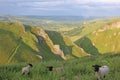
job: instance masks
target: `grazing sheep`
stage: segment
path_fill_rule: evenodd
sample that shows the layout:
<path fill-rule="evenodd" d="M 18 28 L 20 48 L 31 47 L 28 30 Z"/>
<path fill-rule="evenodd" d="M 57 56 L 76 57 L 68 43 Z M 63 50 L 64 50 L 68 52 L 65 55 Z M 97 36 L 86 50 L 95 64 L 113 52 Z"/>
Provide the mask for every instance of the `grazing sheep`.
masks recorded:
<path fill-rule="evenodd" d="M 64 68 L 62 67 L 56 67 L 56 68 L 52 66 L 47 66 L 48 70 L 49 71 L 53 71 L 57 73 L 64 71 Z"/>
<path fill-rule="evenodd" d="M 109 67 L 107 66 L 94 65 L 93 65 L 95 73 L 97 77 L 97 80 L 102 79 L 104 79 L 108 73 L 109 71 Z"/>
<path fill-rule="evenodd" d="M 57 67 L 55 68 L 52 69 L 57 73 L 65 71 L 64 70 L 64 68 L 62 67 Z"/>
<path fill-rule="evenodd" d="M 53 71 L 53 66 L 47 66 L 48 71 Z"/>
<path fill-rule="evenodd" d="M 30 72 L 31 67 L 33 67 L 33 65 L 32 64 L 28 64 L 27 66 L 22 68 L 22 74 L 28 74 L 29 76 Z"/>

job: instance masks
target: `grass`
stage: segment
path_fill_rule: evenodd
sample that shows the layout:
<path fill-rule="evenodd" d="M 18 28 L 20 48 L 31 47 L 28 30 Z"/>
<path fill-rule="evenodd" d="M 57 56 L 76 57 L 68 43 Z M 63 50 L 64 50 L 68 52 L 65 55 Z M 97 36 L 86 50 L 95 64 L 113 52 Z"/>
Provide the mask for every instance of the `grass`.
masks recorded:
<path fill-rule="evenodd" d="M 63 49 L 64 54 L 68 56 L 68 55 L 72 57 L 79 57 L 88 55 L 86 54 L 88 53 L 83 52 L 81 48 L 80 48 L 75 44 L 71 41 L 69 37 L 57 32 L 53 31 L 46 31 L 48 34 L 50 38 L 53 42 L 55 44 L 59 44 L 61 49 L 62 51 Z"/>
<path fill-rule="evenodd" d="M 21 24 L 16 22 L 14 23 L 0 22 L 0 64 L 15 63 L 16 63 L 20 61 L 21 62 L 25 61 L 23 62 L 31 61 L 29 62 L 35 61 L 33 62 L 39 61 L 38 57 L 35 55 L 37 55 L 35 43 L 36 40 L 34 39 L 36 39 L 35 36 L 34 36 L 28 32 L 25 33 L 24 25 Z M 29 57 L 30 59 L 30 60 L 28 59 Z"/>
<path fill-rule="evenodd" d="M 75 42 L 76 44 L 85 50 L 85 52 L 96 55 L 97 54 L 103 54 L 111 52 L 118 53 L 120 52 L 120 45 L 119 47 L 120 41 L 119 43 L 120 35 L 119 37 L 120 33 L 120 28 L 115 28 L 120 25 L 116 23 L 119 22 L 119 18 L 118 20 L 114 20 L 106 23 L 94 22 L 96 23 L 88 23 L 85 25 L 89 27 L 84 27 L 82 31 L 80 33 L 79 37 L 76 38 L 82 37 L 76 41 Z M 108 25 L 108 27 L 105 26 Z"/>
<path fill-rule="evenodd" d="M 110 69 L 110 73 L 107 76 L 105 80 L 119 80 L 120 78 L 119 73 L 120 75 L 120 55 L 118 54 L 114 55 L 109 54 L 105 55 L 101 55 L 89 57 L 85 57 L 77 59 L 70 60 L 66 61 L 44 61 L 39 63 L 35 63 L 32 65 L 34 65 L 31 71 L 31 74 L 29 75 L 21 75 L 21 68 L 27 64 L 24 63 L 14 64 L 4 65 L 0 65 L 0 80 L 96 80 L 92 66 L 93 64 L 108 65 Z M 49 65 L 53 65 L 54 67 L 58 67 L 62 66 L 64 67 L 64 71 L 62 72 L 52 72 L 46 71 L 46 68 L 45 67 Z"/>
<path fill-rule="evenodd" d="M 87 23 L 82 25 L 78 27 L 75 27 L 74 29 L 67 31 L 64 32 L 64 34 L 69 36 L 73 42 L 75 42 L 81 38 L 85 36 L 98 29 L 102 27 L 105 23 L 103 22 L 98 22 L 92 21 L 94 22 L 87 22 Z"/>
<path fill-rule="evenodd" d="M 100 53 L 104 54 L 105 53 L 114 52 L 118 53 L 116 52 L 120 52 L 119 47 L 120 49 L 120 46 L 118 45 L 120 42 L 119 43 L 120 35 L 119 37 L 120 34 L 119 33 L 120 29 L 113 29 L 111 30 L 107 30 L 103 32 L 97 32 L 97 35 L 93 34 L 88 35 L 88 38 L 94 43 L 96 48 L 98 49 Z"/>

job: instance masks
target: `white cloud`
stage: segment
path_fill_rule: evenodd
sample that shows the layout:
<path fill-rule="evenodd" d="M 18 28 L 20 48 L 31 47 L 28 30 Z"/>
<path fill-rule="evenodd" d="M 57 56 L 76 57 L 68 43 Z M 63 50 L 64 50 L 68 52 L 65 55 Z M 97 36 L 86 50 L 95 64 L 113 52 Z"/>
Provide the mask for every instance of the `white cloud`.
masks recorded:
<path fill-rule="evenodd" d="M 79 3 L 79 4 L 83 3 L 87 3 L 96 2 L 102 2 L 106 3 L 107 1 L 107 3 L 116 2 L 120 2 L 120 0 L 73 0 L 73 2 Z M 72 1 L 72 0 L 71 0 L 71 1 Z"/>
<path fill-rule="evenodd" d="M 96 0 L 96 2 L 105 2 L 109 3 L 114 2 L 120 2 L 120 0 Z M 93 1 L 95 0 L 91 0 Z"/>
<path fill-rule="evenodd" d="M 7 11 L 10 10 L 8 11 L 13 11 L 13 10 L 17 12 L 17 10 L 20 11 L 18 10 L 24 11 L 25 14 L 26 11 L 35 12 L 33 13 L 40 12 L 37 14 L 44 12 L 44 11 L 49 14 L 50 12 L 52 15 L 52 11 L 55 11 L 53 12 L 54 14 L 56 10 L 56 12 L 66 13 L 64 12 L 68 13 L 73 14 L 71 13 L 75 14 L 76 12 L 87 11 L 91 12 L 96 11 L 98 12 L 100 9 L 100 11 L 105 10 L 103 11 L 110 10 L 117 10 L 119 13 L 120 11 L 118 11 L 120 8 L 120 0 L 0 0 L 0 10 L 1 8 L 0 12 L 1 10 L 2 12 L 3 8 Z"/>
<path fill-rule="evenodd" d="M 50 11 L 61 11 L 66 10 L 70 10 L 72 9 L 64 8 L 34 8 L 32 9 L 37 10 Z"/>
<path fill-rule="evenodd" d="M 40 8 L 47 7 L 53 7 L 60 6 L 64 4 L 64 1 L 60 1 L 56 0 L 58 1 L 41 1 L 27 2 L 21 2 L 17 4 L 20 8 L 21 5 L 21 7 L 25 6 L 26 7 L 36 7 Z"/>

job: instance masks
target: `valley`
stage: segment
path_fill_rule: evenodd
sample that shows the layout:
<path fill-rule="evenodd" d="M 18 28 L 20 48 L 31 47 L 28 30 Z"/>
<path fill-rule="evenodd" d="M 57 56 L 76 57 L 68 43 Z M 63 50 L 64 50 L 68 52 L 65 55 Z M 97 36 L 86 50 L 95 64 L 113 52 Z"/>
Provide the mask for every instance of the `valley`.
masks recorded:
<path fill-rule="evenodd" d="M 76 17 L 71 20 L 68 20 L 72 18 L 61 18 L 59 19 L 55 17 L 26 17 L 0 16 L 0 80 L 6 80 L 4 79 L 13 80 L 40 80 L 38 79 L 47 80 L 94 80 L 95 78 L 94 72 L 92 70 L 92 65 L 94 64 L 98 64 L 103 65 L 105 64 L 109 66 L 111 70 L 106 80 L 119 80 L 120 78 L 118 74 L 120 73 L 119 69 L 120 65 L 119 66 L 120 60 L 120 41 L 119 43 L 120 37 L 120 19 L 119 17 L 99 18 L 90 18 L 81 20 L 80 18 L 75 19 L 77 18 Z M 27 64 L 28 63 L 32 63 L 33 65 L 32 73 L 28 76 L 24 75 L 23 77 L 21 74 L 21 68 Z M 51 66 L 51 65 L 55 67 L 64 67 L 64 72 L 56 73 L 52 72 L 46 72 L 46 66 Z M 49 77 L 44 77 L 47 76 Z"/>

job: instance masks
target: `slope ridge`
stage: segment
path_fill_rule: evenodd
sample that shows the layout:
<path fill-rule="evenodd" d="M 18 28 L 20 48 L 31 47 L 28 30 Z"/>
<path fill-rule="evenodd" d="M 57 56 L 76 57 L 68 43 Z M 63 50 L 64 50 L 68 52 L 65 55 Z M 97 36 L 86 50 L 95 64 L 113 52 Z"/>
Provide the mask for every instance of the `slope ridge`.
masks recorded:
<path fill-rule="evenodd" d="M 86 51 L 89 53 L 96 55 L 100 53 L 100 54 L 111 53 L 118 53 L 120 52 L 119 48 L 120 48 L 119 44 L 120 44 L 119 40 L 120 38 L 120 20 L 118 19 L 119 20 L 114 20 L 106 23 L 97 29 L 93 31 L 87 35 L 86 35 L 80 39 L 75 42 L 75 43 L 81 47 Z M 87 39 L 90 40 L 90 43 L 88 43 Z M 97 52 L 94 50 L 97 49 Z M 96 25 L 95 27 L 97 27 Z M 92 49 L 92 53 L 91 51 Z"/>

